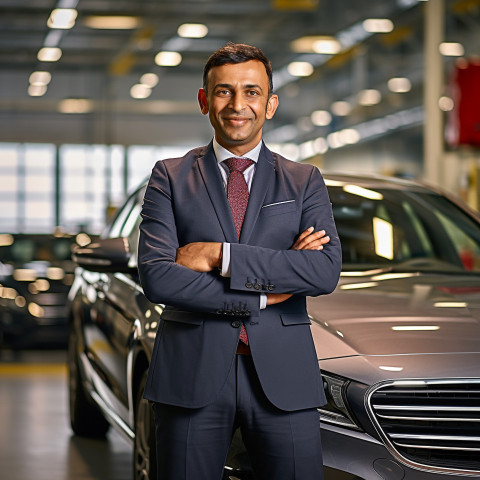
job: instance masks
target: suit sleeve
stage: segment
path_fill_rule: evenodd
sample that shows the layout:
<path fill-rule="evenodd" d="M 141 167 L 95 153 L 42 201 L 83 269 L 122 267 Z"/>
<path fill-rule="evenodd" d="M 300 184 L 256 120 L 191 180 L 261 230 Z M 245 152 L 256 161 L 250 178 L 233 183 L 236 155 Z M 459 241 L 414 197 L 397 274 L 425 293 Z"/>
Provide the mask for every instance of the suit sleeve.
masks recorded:
<path fill-rule="evenodd" d="M 141 214 L 140 235 L 138 253 L 138 267 L 142 287 L 147 298 L 153 303 L 162 303 L 184 309 L 214 313 L 234 313 L 255 316 L 259 314 L 260 299 L 257 292 L 246 292 L 231 290 L 228 279 L 221 277 L 218 272 L 199 273 L 175 263 L 176 251 L 179 246 L 168 174 L 164 164 L 160 160 L 154 168 L 145 195 Z"/>
<path fill-rule="evenodd" d="M 241 244 L 231 244 L 231 257 L 230 264 L 231 268 L 230 287 L 235 290 L 246 291 L 254 290 L 270 293 L 288 293 L 309 296 L 315 296 L 331 293 L 336 287 L 341 269 L 341 247 L 334 221 L 331 205 L 326 186 L 318 169 L 313 168 L 303 198 L 301 224 L 300 233 L 312 225 L 316 231 L 324 229 L 331 240 L 321 251 L 297 250 L 276 250 Z"/>

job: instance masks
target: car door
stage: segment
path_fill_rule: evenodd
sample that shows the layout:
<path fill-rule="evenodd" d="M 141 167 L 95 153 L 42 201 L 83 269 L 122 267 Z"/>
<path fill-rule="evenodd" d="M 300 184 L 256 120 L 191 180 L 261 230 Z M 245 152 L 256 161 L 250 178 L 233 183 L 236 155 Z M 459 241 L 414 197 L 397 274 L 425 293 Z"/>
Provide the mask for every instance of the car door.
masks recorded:
<path fill-rule="evenodd" d="M 95 386 L 101 396 L 130 427 L 132 422 L 131 409 L 132 400 L 129 396 L 128 379 L 128 363 L 132 360 L 129 354 L 131 344 L 135 335 L 136 323 L 141 316 L 137 303 L 137 298 L 141 291 L 138 285 L 138 277 L 134 274 L 114 273 L 97 274 L 90 287 L 95 290 L 94 315 L 91 315 L 90 324 L 86 330 L 86 344 L 90 360 L 102 381 Z M 132 195 L 119 212 L 105 236 L 113 238 L 130 236 L 133 229 L 138 229 L 139 219 L 144 190 L 140 189 Z"/>

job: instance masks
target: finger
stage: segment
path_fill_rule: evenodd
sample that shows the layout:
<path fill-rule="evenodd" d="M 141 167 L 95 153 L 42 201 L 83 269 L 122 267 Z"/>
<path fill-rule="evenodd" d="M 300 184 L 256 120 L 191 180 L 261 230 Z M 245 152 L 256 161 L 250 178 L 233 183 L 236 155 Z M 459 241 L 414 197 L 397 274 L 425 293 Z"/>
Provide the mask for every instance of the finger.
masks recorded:
<path fill-rule="evenodd" d="M 303 248 L 298 248 L 298 250 L 322 250 L 324 245 L 330 242 L 330 237 L 326 236 L 325 237 L 319 238 L 315 240 L 310 242 L 302 247 Z"/>
<path fill-rule="evenodd" d="M 303 249 L 311 243 L 316 241 L 321 238 L 325 236 L 325 232 L 326 231 L 322 230 L 321 231 L 315 232 L 311 234 L 306 237 L 299 243 L 298 248 L 299 249 Z"/>
<path fill-rule="evenodd" d="M 299 235 L 299 236 L 291 248 L 294 249 L 298 249 L 298 247 L 304 239 L 310 235 L 313 232 L 314 228 L 315 227 L 309 227 Z"/>

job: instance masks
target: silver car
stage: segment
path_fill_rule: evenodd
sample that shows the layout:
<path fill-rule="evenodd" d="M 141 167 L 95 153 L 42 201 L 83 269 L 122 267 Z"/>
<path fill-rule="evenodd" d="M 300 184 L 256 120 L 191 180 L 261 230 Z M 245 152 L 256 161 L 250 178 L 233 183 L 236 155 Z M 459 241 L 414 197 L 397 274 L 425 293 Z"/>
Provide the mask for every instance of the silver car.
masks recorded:
<path fill-rule="evenodd" d="M 480 216 L 455 199 L 414 182 L 368 176 L 325 175 L 343 251 L 343 272 L 337 290 L 331 295 L 308 299 L 308 309 L 328 402 L 319 412 L 322 432 L 326 480 L 433 480 L 445 478 L 480 477 Z M 149 405 L 141 396 L 156 329 L 161 319 L 162 305 L 151 305 L 142 293 L 136 268 L 139 215 L 143 194 L 141 188 L 131 196 L 98 242 L 75 252 L 74 257 L 79 265 L 70 295 L 70 336 L 69 353 L 71 421 L 73 430 L 79 435 L 102 435 L 112 423 L 134 444 L 134 479 L 155 479 L 153 422 Z M 225 470 L 225 478 L 251 479 L 248 459 L 237 431 Z"/>

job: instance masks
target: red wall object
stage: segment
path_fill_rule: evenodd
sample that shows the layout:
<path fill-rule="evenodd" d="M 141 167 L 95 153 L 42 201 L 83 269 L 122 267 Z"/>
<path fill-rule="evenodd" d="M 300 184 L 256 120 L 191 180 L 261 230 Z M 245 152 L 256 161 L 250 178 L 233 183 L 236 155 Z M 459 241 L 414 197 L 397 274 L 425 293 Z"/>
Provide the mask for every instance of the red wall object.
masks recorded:
<path fill-rule="evenodd" d="M 453 147 L 463 145 L 480 146 L 480 62 L 467 61 L 463 59 L 456 64 L 452 72 L 449 88 L 451 96 L 454 102 L 454 109 L 450 111 L 448 116 L 445 135 L 448 144 Z"/>

